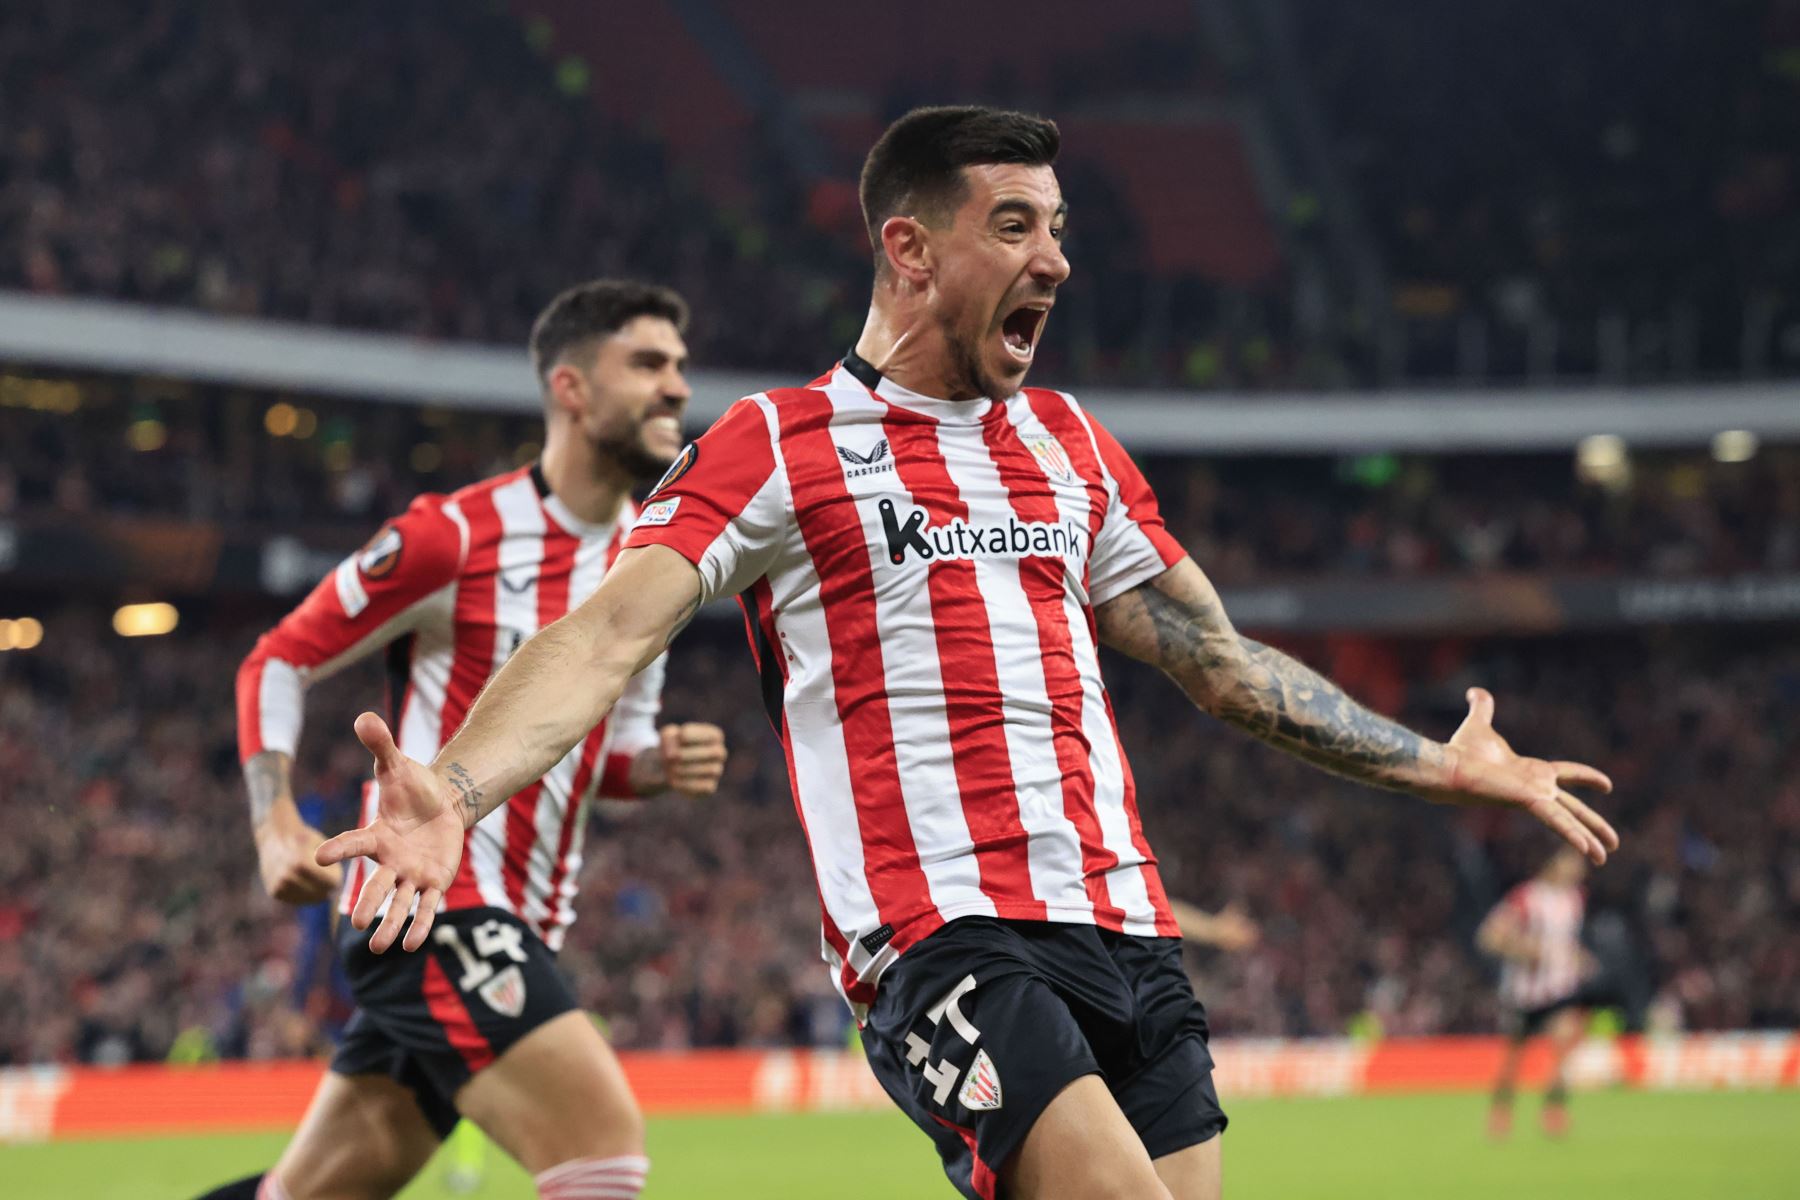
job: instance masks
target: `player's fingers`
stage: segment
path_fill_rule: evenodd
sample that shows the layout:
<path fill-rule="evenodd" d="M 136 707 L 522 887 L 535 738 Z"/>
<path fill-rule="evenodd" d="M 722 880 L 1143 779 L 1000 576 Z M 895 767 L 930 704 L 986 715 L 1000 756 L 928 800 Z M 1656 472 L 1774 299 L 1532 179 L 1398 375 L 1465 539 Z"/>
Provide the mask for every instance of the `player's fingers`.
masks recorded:
<path fill-rule="evenodd" d="M 442 893 L 440 889 L 431 886 L 420 893 L 415 916 L 403 939 L 402 946 L 408 952 L 416 951 L 424 945 L 433 924 Z"/>
<path fill-rule="evenodd" d="M 660 752 L 666 759 L 675 757 L 679 753 L 682 743 L 681 725 L 665 725 L 659 730 Z"/>
<path fill-rule="evenodd" d="M 359 930 L 367 929 L 381 906 L 393 889 L 396 875 L 391 868 L 383 866 L 378 868 L 364 885 L 353 907 L 351 915 L 353 927 Z"/>
<path fill-rule="evenodd" d="M 354 857 L 372 856 L 377 852 L 378 840 L 372 829 L 366 827 L 347 831 L 325 841 L 314 852 L 314 861 L 322 867 L 328 867 Z"/>
<path fill-rule="evenodd" d="M 1556 761 L 1551 764 L 1555 772 L 1559 786 L 1588 788 L 1604 794 L 1611 794 L 1614 785 L 1608 776 L 1594 767 L 1579 763 L 1566 761 Z"/>
<path fill-rule="evenodd" d="M 726 749 L 722 745 L 684 748 L 674 759 L 680 769 L 721 768 L 727 759 Z"/>
<path fill-rule="evenodd" d="M 1464 723 L 1491 727 L 1493 720 L 1495 703 L 1492 694 L 1482 687 L 1470 687 L 1466 693 L 1466 699 L 1471 709 Z"/>
<path fill-rule="evenodd" d="M 688 788 L 698 786 L 715 787 L 722 776 L 722 764 L 688 765 L 677 768 L 671 775 L 671 784 L 679 788 Z"/>
<path fill-rule="evenodd" d="M 1567 808 L 1553 800 L 1540 798 L 1528 806 L 1529 811 L 1597 866 L 1603 865 L 1606 860 L 1606 849 Z"/>
<path fill-rule="evenodd" d="M 373 756 L 378 771 L 391 771 L 398 765 L 402 756 L 385 721 L 376 713 L 366 711 L 357 717 L 354 726 L 357 737 Z"/>
<path fill-rule="evenodd" d="M 680 739 L 683 744 L 691 747 L 712 746 L 724 747 L 724 731 L 718 726 L 706 723 L 688 723 L 680 726 Z"/>
<path fill-rule="evenodd" d="M 398 887 L 379 926 L 371 937 L 369 945 L 372 953 L 383 953 L 390 947 L 399 935 L 408 917 L 417 890 L 411 882 L 403 882 Z"/>
<path fill-rule="evenodd" d="M 1609 852 L 1618 850 L 1620 839 L 1615 829 L 1597 812 L 1577 797 L 1565 791 L 1559 790 L 1557 798 L 1587 829 L 1597 837 Z"/>

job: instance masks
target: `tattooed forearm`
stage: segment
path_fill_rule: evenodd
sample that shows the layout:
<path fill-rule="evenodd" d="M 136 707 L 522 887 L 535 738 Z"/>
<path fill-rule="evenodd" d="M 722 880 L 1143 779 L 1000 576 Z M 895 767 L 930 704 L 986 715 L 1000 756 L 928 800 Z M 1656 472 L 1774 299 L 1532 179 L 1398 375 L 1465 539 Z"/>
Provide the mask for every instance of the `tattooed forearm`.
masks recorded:
<path fill-rule="evenodd" d="M 246 762 L 243 769 L 250 802 L 252 828 L 262 827 L 278 801 L 290 795 L 290 757 L 279 751 L 268 750 L 256 754 Z"/>
<path fill-rule="evenodd" d="M 1442 748 L 1401 725 L 1358 704 L 1333 683 L 1292 658 L 1248 638 L 1239 638 L 1245 650 L 1245 665 L 1220 690 L 1220 702 L 1212 711 L 1220 717 L 1275 745 L 1320 766 L 1357 779 L 1388 786 L 1402 786 L 1416 775 L 1418 766 L 1440 757 Z"/>
<path fill-rule="evenodd" d="M 1205 710 L 1271 744 L 1335 773 L 1382 786 L 1406 788 L 1441 760 L 1443 747 L 1357 704 L 1335 684 L 1287 655 L 1237 634 L 1210 584 L 1190 561 L 1106 604 L 1098 613 L 1103 637 L 1110 645 L 1163 668 Z"/>
<path fill-rule="evenodd" d="M 459 762 L 449 762 L 443 769 L 448 780 L 457 793 L 465 815 L 465 824 L 472 825 L 485 814 L 480 804 L 484 794 L 476 784 L 473 775 Z"/>

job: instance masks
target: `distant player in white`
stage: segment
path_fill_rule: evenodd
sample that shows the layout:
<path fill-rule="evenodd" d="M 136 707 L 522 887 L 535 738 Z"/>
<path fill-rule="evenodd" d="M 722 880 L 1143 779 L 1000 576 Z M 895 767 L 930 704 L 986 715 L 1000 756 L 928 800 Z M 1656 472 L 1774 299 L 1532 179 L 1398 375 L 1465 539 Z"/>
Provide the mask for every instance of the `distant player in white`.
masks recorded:
<path fill-rule="evenodd" d="M 1586 900 L 1581 886 L 1588 870 L 1586 861 L 1573 850 L 1559 848 L 1534 877 L 1514 887 L 1486 918 L 1478 933 L 1479 948 L 1502 961 L 1500 992 L 1509 1044 L 1494 1089 L 1489 1125 L 1492 1136 L 1503 1137 L 1510 1132 L 1512 1104 L 1521 1059 L 1529 1038 L 1541 1032 L 1549 1035 L 1552 1059 L 1542 1118 L 1545 1131 L 1556 1137 L 1566 1133 L 1568 1124 L 1565 1061 L 1581 1035 L 1582 986 L 1593 972 L 1593 958 L 1580 942 Z"/>

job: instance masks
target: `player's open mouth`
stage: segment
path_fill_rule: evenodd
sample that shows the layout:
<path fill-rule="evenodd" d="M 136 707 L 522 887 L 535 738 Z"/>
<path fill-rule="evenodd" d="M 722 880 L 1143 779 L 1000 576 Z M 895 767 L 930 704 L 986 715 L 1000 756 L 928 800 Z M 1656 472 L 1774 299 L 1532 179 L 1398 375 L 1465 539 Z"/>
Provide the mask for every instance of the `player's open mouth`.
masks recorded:
<path fill-rule="evenodd" d="M 1030 362 L 1033 356 L 1036 339 L 1049 310 L 1049 305 L 1026 305 L 1015 309 L 1003 320 L 1001 328 L 1003 342 L 1010 353 L 1021 362 Z"/>

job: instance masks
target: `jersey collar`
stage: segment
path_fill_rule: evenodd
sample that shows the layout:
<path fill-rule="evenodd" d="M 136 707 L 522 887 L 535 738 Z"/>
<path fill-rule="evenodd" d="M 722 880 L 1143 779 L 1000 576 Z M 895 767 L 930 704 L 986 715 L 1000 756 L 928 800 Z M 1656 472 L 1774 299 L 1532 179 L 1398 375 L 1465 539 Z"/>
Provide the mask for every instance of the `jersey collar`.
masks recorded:
<path fill-rule="evenodd" d="M 567 532 L 583 538 L 611 533 L 615 524 L 595 524 L 584 520 L 578 516 L 553 492 L 541 468 L 541 462 L 534 461 L 529 469 L 529 475 L 542 505 L 551 518 Z M 626 512 L 634 511 L 632 499 L 626 498 Z"/>
<path fill-rule="evenodd" d="M 877 397 L 902 410 L 916 413 L 945 424 L 977 424 L 993 416 L 1004 413 L 1004 407 L 985 397 L 966 401 L 954 401 L 928 396 L 909 389 L 886 377 L 852 347 L 845 355 L 841 363 L 842 368 Z"/>

